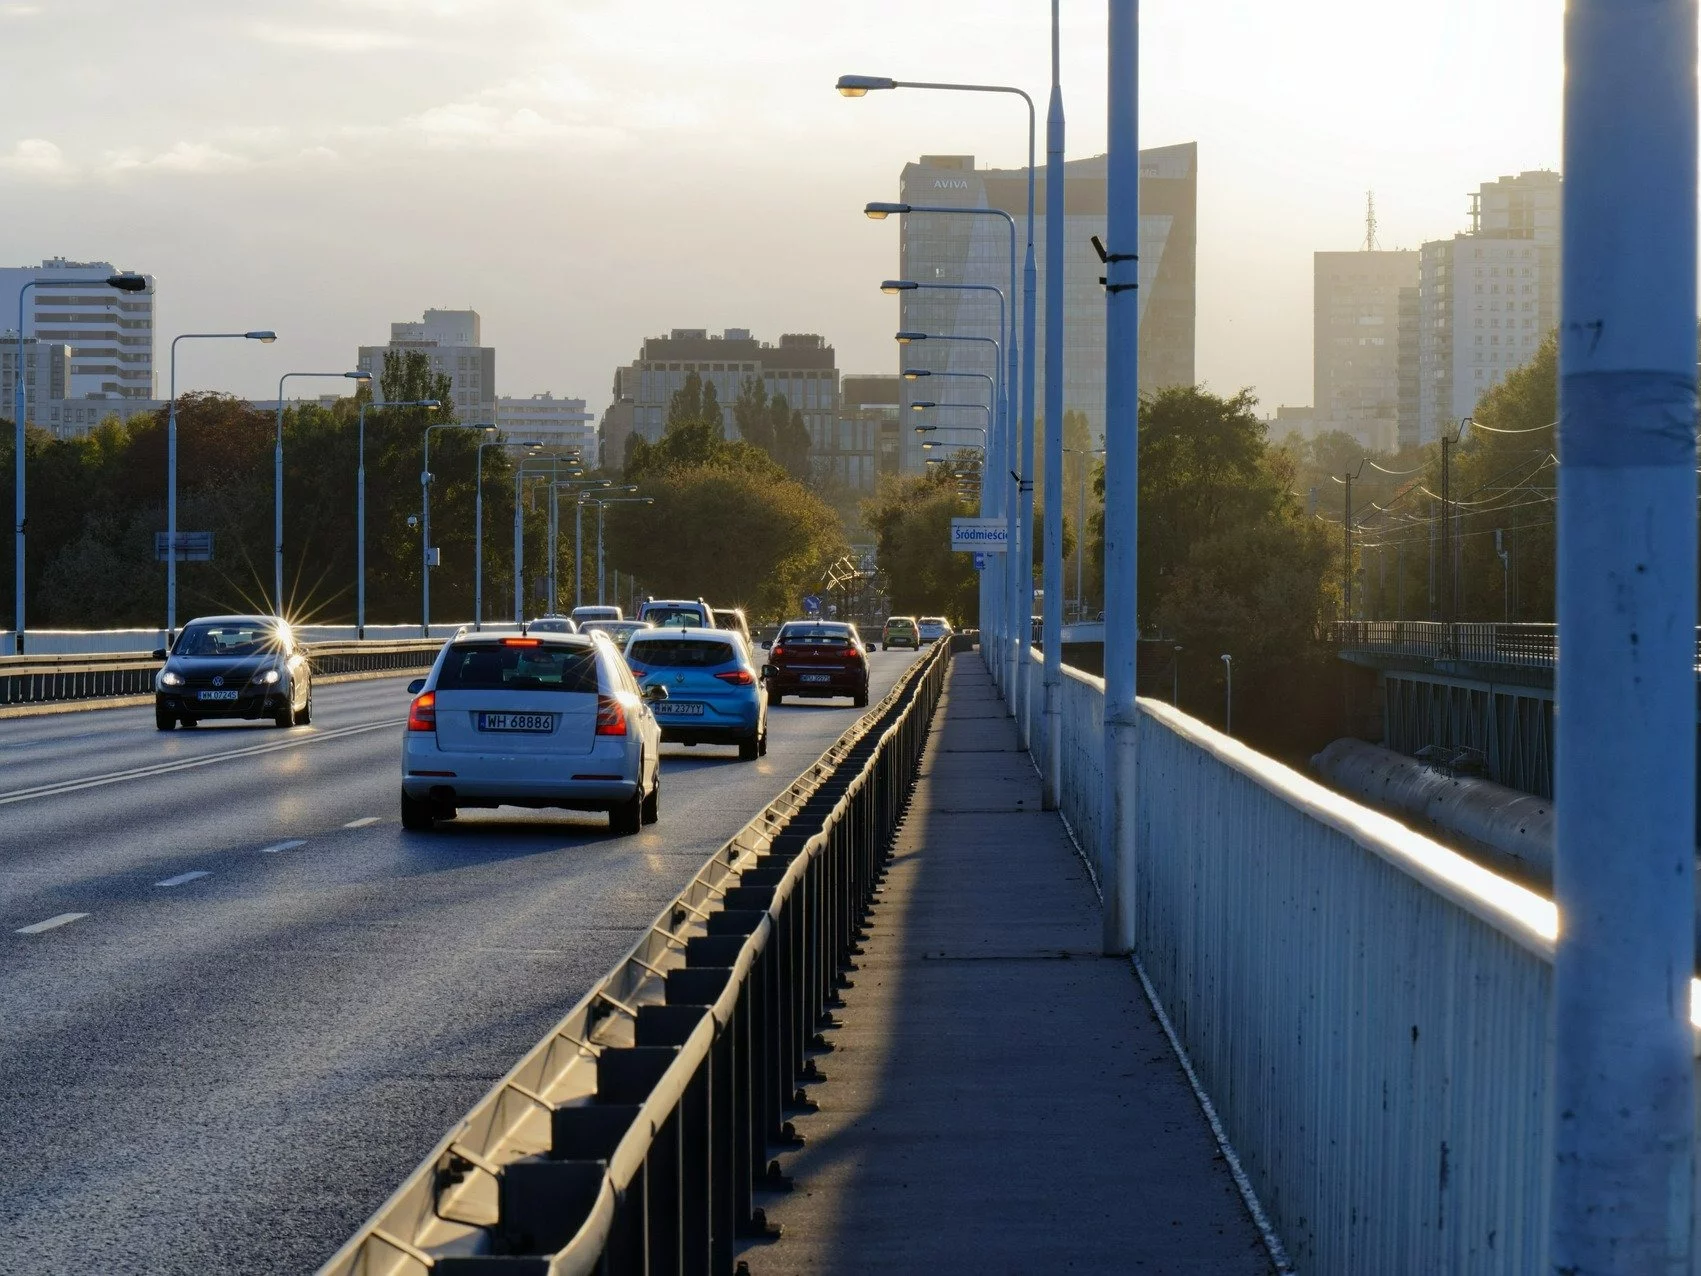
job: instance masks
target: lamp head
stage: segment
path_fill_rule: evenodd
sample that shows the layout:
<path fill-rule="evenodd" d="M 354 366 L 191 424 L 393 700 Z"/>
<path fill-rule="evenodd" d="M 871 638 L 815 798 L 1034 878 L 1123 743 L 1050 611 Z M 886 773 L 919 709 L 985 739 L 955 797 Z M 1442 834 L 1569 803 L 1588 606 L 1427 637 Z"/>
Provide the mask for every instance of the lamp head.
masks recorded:
<path fill-rule="evenodd" d="M 901 374 L 904 379 L 912 381 L 933 375 L 930 370 L 922 369 L 905 369 Z"/>
<path fill-rule="evenodd" d="M 914 281 L 904 280 L 884 280 L 880 286 L 882 293 L 893 295 L 903 292 L 915 290 L 920 286 Z"/>
<path fill-rule="evenodd" d="M 869 202 L 865 207 L 865 215 L 873 220 L 882 220 L 891 215 L 909 213 L 910 205 L 906 203 L 878 202 Z"/>
<path fill-rule="evenodd" d="M 858 75 L 845 75 L 838 78 L 835 88 L 843 96 L 849 98 L 859 98 L 874 90 L 895 90 L 896 82 L 890 78 Z"/>
<path fill-rule="evenodd" d="M 367 383 L 370 383 L 372 379 L 371 373 L 366 371 L 350 371 L 342 374 L 345 378 Z"/>
<path fill-rule="evenodd" d="M 530 449 L 537 450 L 544 447 L 543 442 L 535 440 L 521 441 L 518 445 Z"/>
<path fill-rule="evenodd" d="M 141 292 L 146 290 L 148 286 L 146 278 L 139 273 L 126 271 L 117 273 L 108 277 L 105 281 L 108 286 L 123 292 Z"/>
<path fill-rule="evenodd" d="M 895 333 L 895 339 L 901 344 L 908 344 L 914 342 L 923 341 L 927 339 L 928 334 L 918 331 L 902 330 Z"/>
<path fill-rule="evenodd" d="M 251 331 L 244 334 L 245 339 L 255 340 L 265 344 L 273 343 L 277 339 L 275 332 L 267 330 L 261 331 Z"/>
<path fill-rule="evenodd" d="M 911 404 L 911 410 L 918 412 L 928 409 L 936 408 L 937 404 L 931 401 L 916 401 Z"/>

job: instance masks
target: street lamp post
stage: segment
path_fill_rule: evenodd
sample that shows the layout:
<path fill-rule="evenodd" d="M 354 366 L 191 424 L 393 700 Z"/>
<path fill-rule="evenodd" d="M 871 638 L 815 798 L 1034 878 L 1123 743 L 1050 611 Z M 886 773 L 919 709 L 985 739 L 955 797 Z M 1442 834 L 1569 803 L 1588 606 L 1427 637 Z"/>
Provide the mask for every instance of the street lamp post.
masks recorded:
<path fill-rule="evenodd" d="M 244 339 L 269 344 L 277 340 L 274 332 L 265 330 L 244 332 L 179 334 L 171 343 L 169 359 L 169 395 L 167 441 L 167 596 L 166 641 L 169 647 L 174 640 L 176 625 L 177 569 L 179 550 L 177 539 L 177 398 L 175 388 L 175 364 L 177 342 L 187 339 Z"/>
<path fill-rule="evenodd" d="M 1076 584 L 1076 602 L 1081 614 L 1081 619 L 1085 620 L 1084 581 L 1084 552 L 1086 541 L 1086 488 L 1087 466 L 1083 460 L 1080 476 L 1076 557 L 1077 561 Z M 1104 454 L 1105 448 L 1085 449 L 1063 448 L 1065 453 L 1087 457 Z"/>
<path fill-rule="evenodd" d="M 626 497 L 593 498 L 591 502 L 597 505 L 597 603 L 602 606 L 605 601 L 604 517 L 605 507 L 611 504 L 630 503 L 653 505 L 654 497 Z M 626 490 L 637 490 L 633 487 Z M 580 503 L 584 502 L 583 495 Z"/>
<path fill-rule="evenodd" d="M 19 291 L 19 314 L 17 334 L 17 357 L 14 375 L 15 479 L 15 617 L 14 645 L 16 654 L 25 654 L 25 589 L 27 520 L 26 515 L 26 415 L 25 340 L 26 294 L 29 289 L 42 285 L 77 288 L 108 287 L 125 292 L 138 292 L 147 289 L 146 277 L 134 272 L 121 272 L 102 279 L 76 280 L 32 279 L 23 283 Z"/>
<path fill-rule="evenodd" d="M 364 422 L 367 408 L 372 405 L 369 400 L 360 404 L 357 429 L 357 637 L 364 640 L 365 618 L 366 567 L 365 561 L 366 551 L 365 521 L 366 509 L 366 489 L 364 459 Z M 378 408 L 419 407 L 434 411 L 441 406 L 437 399 L 422 400 L 377 404 Z"/>
<path fill-rule="evenodd" d="M 1060 79 L 1059 0 L 1051 0 L 1051 87 L 1047 118 L 1046 253 L 1045 437 L 1044 458 L 1045 487 L 1042 577 L 1043 600 L 1042 643 L 1044 653 L 1043 682 L 1042 806 L 1056 810 L 1060 802 L 1062 775 L 1062 507 L 1064 266 L 1064 186 L 1065 120 Z M 1031 529 L 1033 495 L 1031 480 L 1024 501 L 1024 520 Z"/>
<path fill-rule="evenodd" d="M 442 422 L 427 426 L 423 434 L 423 461 L 420 479 L 422 490 L 421 531 L 422 547 L 422 636 L 430 638 L 430 571 L 433 564 L 430 530 L 430 490 L 433 479 L 429 466 L 429 437 L 432 430 L 455 429 L 477 430 L 488 433 L 496 429 L 495 425 L 465 424 L 454 422 Z"/>
<path fill-rule="evenodd" d="M 282 374 L 279 381 L 274 459 L 274 613 L 281 618 L 285 615 L 284 588 L 284 527 L 283 504 L 284 470 L 284 384 L 288 379 L 308 377 L 323 378 L 343 378 L 370 383 L 372 374 L 362 371 L 339 372 L 294 372 Z"/>
<path fill-rule="evenodd" d="M 477 445 L 475 496 L 475 585 L 474 630 L 482 630 L 482 485 L 484 450 L 493 447 L 517 447 L 535 451 L 543 446 L 539 441 L 525 441 L 485 440 Z"/>

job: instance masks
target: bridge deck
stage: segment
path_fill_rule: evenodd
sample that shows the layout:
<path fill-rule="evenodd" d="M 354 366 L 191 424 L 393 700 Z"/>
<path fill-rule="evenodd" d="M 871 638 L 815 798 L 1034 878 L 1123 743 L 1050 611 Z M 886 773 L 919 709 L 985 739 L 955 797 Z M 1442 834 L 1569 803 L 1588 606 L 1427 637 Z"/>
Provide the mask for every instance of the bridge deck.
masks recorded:
<path fill-rule="evenodd" d="M 745 1251 L 754 1273 L 1029 1273 L 1041 1271 L 1267 1273 L 1271 1266 L 1198 1105 L 1128 962 L 1100 957 L 1097 899 L 1058 814 L 1041 812 L 1040 782 L 977 654 L 956 656 L 909 814 L 830 1054 L 818 1061 L 830 1080 L 810 1089 L 822 1111 L 796 1120 L 808 1144 L 785 1162 L 797 1191 L 762 1202 L 786 1233 L 778 1242 Z"/>

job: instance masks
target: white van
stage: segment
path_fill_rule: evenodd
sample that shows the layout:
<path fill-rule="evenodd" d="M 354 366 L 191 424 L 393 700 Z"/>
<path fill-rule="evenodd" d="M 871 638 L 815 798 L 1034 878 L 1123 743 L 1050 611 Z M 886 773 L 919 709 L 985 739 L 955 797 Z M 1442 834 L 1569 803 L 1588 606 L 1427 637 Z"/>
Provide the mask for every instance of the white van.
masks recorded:
<path fill-rule="evenodd" d="M 577 624 L 589 620 L 606 620 L 619 621 L 624 619 L 622 610 L 619 606 L 605 605 L 582 605 L 574 608 L 570 614 L 572 620 Z"/>

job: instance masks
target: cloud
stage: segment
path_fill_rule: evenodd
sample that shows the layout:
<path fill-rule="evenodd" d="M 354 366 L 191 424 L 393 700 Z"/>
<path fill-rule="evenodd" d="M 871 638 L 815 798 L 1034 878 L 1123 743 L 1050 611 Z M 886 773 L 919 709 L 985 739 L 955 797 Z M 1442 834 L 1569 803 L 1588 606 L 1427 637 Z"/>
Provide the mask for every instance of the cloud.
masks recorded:
<path fill-rule="evenodd" d="M 621 145 L 626 139 L 622 130 L 602 125 L 550 119 L 528 106 L 510 109 L 475 100 L 434 107 L 404 120 L 401 127 L 422 139 L 428 147 L 455 149 L 479 147 L 515 150 L 545 147 L 557 143 L 578 142 L 610 147 Z"/>
<path fill-rule="evenodd" d="M 282 27 L 267 23 L 256 23 L 249 29 L 256 38 L 271 44 L 314 49 L 334 53 L 360 53 L 413 47 L 417 43 L 412 37 L 390 31 L 333 27 L 327 28 Z"/>
<path fill-rule="evenodd" d="M 42 13 L 42 7 L 36 4 L 14 3 L 0 4 L 0 19 L 7 19 L 26 18 L 38 16 Z"/>
<path fill-rule="evenodd" d="M 241 171 L 253 167 L 253 161 L 205 143 L 180 141 L 167 150 L 151 154 L 135 148 L 107 153 L 107 168 L 116 173 L 155 171 L 179 174 L 211 174 Z"/>
<path fill-rule="evenodd" d="M 71 168 L 59 146 L 45 139 L 33 138 L 17 141 L 9 155 L 0 156 L 0 171 L 43 177 L 64 175 L 70 173 Z"/>

